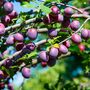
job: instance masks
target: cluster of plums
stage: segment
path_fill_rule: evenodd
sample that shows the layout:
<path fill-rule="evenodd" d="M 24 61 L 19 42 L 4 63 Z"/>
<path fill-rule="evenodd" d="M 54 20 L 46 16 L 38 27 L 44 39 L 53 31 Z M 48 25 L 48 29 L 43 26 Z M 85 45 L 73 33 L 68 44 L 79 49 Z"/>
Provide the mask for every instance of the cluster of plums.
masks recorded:
<path fill-rule="evenodd" d="M 15 42 L 17 42 L 16 45 L 16 50 L 18 51 L 22 49 L 25 45 L 23 42 L 24 40 L 24 35 L 20 33 L 17 33 L 13 35 L 9 35 L 6 40 L 6 44 L 9 45 L 15 44 Z M 30 39 L 31 40 L 35 40 L 36 39 L 38 34 L 37 29 L 33 28 L 30 29 L 29 28 L 26 34 Z M 29 48 L 29 45 L 26 45 L 27 48 Z"/>
<path fill-rule="evenodd" d="M 79 29 L 80 25 L 80 22 L 76 20 L 75 20 L 71 22 L 70 23 L 70 18 L 73 13 L 74 13 L 73 9 L 69 7 L 65 8 L 64 12 L 64 16 L 60 14 L 59 13 L 59 8 L 56 6 L 52 6 L 51 9 L 52 12 L 48 15 L 43 18 L 43 22 L 47 25 L 48 24 L 50 24 L 54 22 L 59 22 L 63 25 L 62 26 L 66 27 L 71 28 L 73 32 L 74 32 Z M 48 65 L 48 66 L 52 66 L 55 65 L 56 61 L 59 55 L 60 56 L 62 54 L 66 54 L 68 51 L 69 46 L 70 48 L 70 41 L 68 40 L 66 41 L 58 46 L 59 47 L 53 47 L 55 46 L 50 47 L 49 51 L 40 51 L 40 53 L 38 55 L 38 61 L 40 61 L 42 66 L 44 67 Z M 85 39 L 89 39 L 90 37 L 90 30 L 84 29 L 81 31 L 81 34 L 77 34 L 77 33 L 72 34 L 71 39 L 73 43 L 77 44 L 80 50 L 80 51 L 84 51 L 85 49 L 85 47 L 82 43 L 81 45 L 82 39 L 82 38 Z M 58 32 L 58 31 L 54 29 L 50 29 L 49 31 L 48 29 L 48 35 L 51 37 L 49 38 L 53 38 L 57 36 Z M 30 70 L 25 67 L 22 69 L 22 72 L 23 76 L 27 78 L 27 76 L 28 78 L 30 74 Z M 26 72 L 27 70 L 27 74 Z"/>
<path fill-rule="evenodd" d="M 4 1 L 2 1 L 3 3 L 2 9 L 3 7 L 5 14 L 5 16 L 1 17 L 0 30 L 0 35 L 4 35 L 5 33 L 5 28 L 8 24 L 12 22 L 12 19 L 16 18 L 18 15 L 18 14 L 14 9 L 13 3 L 2 0 Z"/>
<path fill-rule="evenodd" d="M 4 2 L 3 8 L 6 15 L 1 18 L 1 22 L 6 26 L 7 25 L 11 22 L 12 22 L 12 19 L 17 17 L 18 15 L 18 14 L 14 9 L 13 3 L 9 2 Z"/>
<path fill-rule="evenodd" d="M 71 16 L 74 12 L 72 8 L 68 7 L 67 6 L 64 10 L 64 15 L 61 14 L 59 8 L 56 6 L 52 6 L 51 9 L 51 13 L 44 17 L 43 19 L 43 23 L 46 25 L 54 23 L 60 23 L 62 28 L 67 28 L 67 27 L 71 29 L 74 34 L 71 35 L 71 39 L 73 43 L 77 44 L 80 50 L 83 51 L 85 50 L 85 47 L 82 43 L 81 45 L 82 39 L 89 39 L 90 37 L 90 30 L 84 29 L 81 31 L 81 34 L 75 33 L 74 32 L 78 30 L 80 26 L 80 22 L 77 20 L 75 20 L 71 21 L 70 18 Z M 38 62 L 40 62 L 43 67 L 50 66 L 54 66 L 58 57 L 62 54 L 66 54 L 68 53 L 68 49 L 70 46 L 70 42 L 71 44 L 70 40 L 68 40 L 61 44 L 58 44 L 57 48 L 56 46 L 51 46 L 49 50 L 50 51 L 40 51 L 37 58 Z M 19 33 L 12 34 L 14 35 L 9 35 L 6 40 L 5 44 L 7 45 L 11 45 L 15 44 L 15 47 L 17 51 L 24 49 L 27 49 L 31 51 L 34 51 L 36 47 L 35 43 L 31 42 L 30 43 L 26 45 L 24 44 L 24 40 L 25 36 L 21 33 L 17 32 Z M 5 33 L 5 26 L 9 23 L 10 23 L 12 19 L 17 17 L 17 15 L 18 15 L 16 11 L 14 11 L 14 7 L 12 3 L 10 2 L 4 2 L 3 4 L 3 8 L 5 12 L 7 15 L 3 17 L 2 17 L 1 21 L 3 22 L 1 23 L 0 24 L 0 35 L 4 35 Z M 38 30 L 35 28 L 31 28 L 27 30 L 26 35 L 31 40 L 35 40 L 37 38 L 38 34 Z M 62 32 L 61 31 L 57 31 L 57 30 L 53 28 L 48 30 L 48 35 L 51 39 L 57 36 L 58 36 L 58 32 Z M 29 78 L 31 74 L 30 71 L 30 69 L 26 67 L 23 67 L 21 71 L 23 76 L 26 78 Z M 8 59 L 2 64 L 7 68 L 10 68 L 13 64 L 12 60 Z M 7 77 L 7 74 L 5 77 L 5 73 L 1 70 L 0 71 L 0 79 L 3 79 Z M 5 86 L 3 82 L 0 83 L 0 88 L 4 88 Z M 11 84 L 8 84 L 8 88 L 11 90 L 13 90 L 13 88 Z"/>
<path fill-rule="evenodd" d="M 61 43 L 58 47 L 53 46 L 48 50 L 50 51 L 40 51 L 40 53 L 38 55 L 38 61 L 40 61 L 42 66 L 45 67 L 48 65 L 49 66 L 54 66 L 58 57 L 62 54 L 67 54 L 68 53 L 68 49 L 70 46 L 70 41 L 69 40 L 65 41 L 62 45 Z M 71 38 L 72 42 L 78 45 L 78 46 L 80 50 L 80 51 L 84 51 L 85 49 L 85 47 L 82 43 L 81 45 L 82 40 L 81 37 L 84 38 L 82 39 L 86 39 L 90 38 L 90 31 L 86 29 L 83 29 L 81 33 L 81 36 L 80 35 L 77 34 L 73 34 Z M 25 67 L 22 69 L 22 74 L 25 78 L 29 78 L 30 76 L 30 69 Z M 31 49 L 34 50 L 35 48 Z M 30 48 L 30 46 L 28 47 Z M 32 48 L 32 45 L 31 47 Z"/>

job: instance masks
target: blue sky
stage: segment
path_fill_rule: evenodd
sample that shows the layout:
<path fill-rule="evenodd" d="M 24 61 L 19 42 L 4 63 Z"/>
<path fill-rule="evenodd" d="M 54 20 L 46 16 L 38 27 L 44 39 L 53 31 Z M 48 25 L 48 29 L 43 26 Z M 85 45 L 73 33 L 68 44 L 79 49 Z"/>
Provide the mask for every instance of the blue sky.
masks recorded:
<path fill-rule="evenodd" d="M 19 14 L 22 10 L 22 12 L 26 12 L 30 10 L 29 8 L 21 7 L 19 2 L 14 2 L 14 8 Z"/>

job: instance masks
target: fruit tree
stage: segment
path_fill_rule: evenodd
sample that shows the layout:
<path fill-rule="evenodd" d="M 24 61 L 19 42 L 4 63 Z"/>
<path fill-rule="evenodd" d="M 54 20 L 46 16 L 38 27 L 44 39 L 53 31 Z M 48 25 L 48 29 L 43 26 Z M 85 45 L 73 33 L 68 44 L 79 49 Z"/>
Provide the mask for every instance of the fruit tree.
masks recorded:
<path fill-rule="evenodd" d="M 12 82 L 10 82 L 11 78 L 13 82 L 13 77 L 15 76 L 17 72 L 20 72 L 24 78 L 29 79 L 30 77 L 30 86 L 33 81 L 33 80 L 37 79 L 38 69 L 35 76 L 31 73 L 33 73 L 31 69 L 36 67 L 41 66 L 43 71 L 47 69 L 49 69 L 42 74 L 38 77 L 38 81 L 37 85 L 41 82 L 41 86 L 39 84 L 38 88 L 36 84 L 37 89 L 33 85 L 33 89 L 29 86 L 25 89 L 24 81 L 18 90 L 69 90 L 90 90 L 90 78 L 89 80 L 90 74 L 90 24 L 89 26 L 90 20 L 90 1 L 88 0 L 81 0 L 82 3 L 80 3 L 80 0 L 0 0 L 0 90 L 3 90 L 7 88 L 9 90 L 14 90 L 15 88 Z M 19 3 L 21 8 L 22 7 L 30 10 L 26 11 L 23 11 L 14 3 Z M 54 75 L 53 72 L 57 72 L 58 73 Z M 42 75 L 45 74 L 45 76 Z M 48 75 L 48 80 L 47 78 Z"/>

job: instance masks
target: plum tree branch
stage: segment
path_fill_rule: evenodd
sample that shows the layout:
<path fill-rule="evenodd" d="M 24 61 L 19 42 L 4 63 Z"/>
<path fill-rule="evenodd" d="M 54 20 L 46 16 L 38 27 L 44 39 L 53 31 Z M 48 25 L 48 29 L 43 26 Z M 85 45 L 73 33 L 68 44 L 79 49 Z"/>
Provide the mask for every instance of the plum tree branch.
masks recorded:
<path fill-rule="evenodd" d="M 90 18 L 87 18 L 77 31 L 73 33 L 73 34 L 77 33 L 81 31 L 83 26 L 86 24 L 89 19 L 90 21 Z M 47 42 L 47 40 L 43 40 L 38 42 L 37 41 L 36 46 L 40 46 L 39 45 Z M 61 44 L 66 41 L 70 39 L 72 36 L 69 37 L 60 42 L 59 44 Z M 67 53 L 66 55 L 62 55 L 61 57 L 69 55 Z M 70 56 L 70 51 L 69 53 Z M 15 55 L 15 54 L 14 53 L 14 55 Z"/>
<path fill-rule="evenodd" d="M 25 52 L 24 49 L 22 49 L 22 50 L 15 53 L 15 54 L 10 57 L 9 58 L 15 61 L 16 60 L 22 57 L 23 54 L 29 53 L 31 52 L 26 50 Z M 90 18 L 87 18 L 78 30 L 72 34 L 79 33 L 77 32 L 81 31 L 82 28 L 89 19 L 90 21 Z M 35 44 L 37 47 L 42 44 L 46 43 L 48 40 L 42 40 L 36 43 Z M 60 56 L 59 59 L 69 55 L 72 53 L 68 52 L 67 54 L 63 55 Z M 71 36 L 67 38 L 59 43 L 60 44 L 61 44 L 71 38 Z M 26 65 L 23 63 L 22 63 L 19 68 L 19 70 Z M 0 63 L 0 67 L 4 62 L 4 61 L 8 60 L 6 59 L 2 60 Z M 34 64 L 33 62 L 32 65 Z M 31 66 L 30 64 L 29 66 Z M 20 56 L 20 54 L 21 54 L 21 55 Z"/>
<path fill-rule="evenodd" d="M 30 53 L 30 51 L 23 49 L 19 51 L 14 54 L 10 57 L 7 57 L 13 60 L 16 60 L 20 58 L 27 53 Z M 87 18 L 78 30 L 72 34 L 79 33 L 77 32 L 81 31 L 82 28 L 89 19 L 90 21 L 90 18 Z M 35 44 L 37 47 L 42 44 L 46 43 L 48 40 L 42 40 L 36 43 Z M 59 44 L 61 44 L 66 41 L 70 39 L 71 37 L 71 36 L 67 38 L 60 42 Z M 3 64 L 5 60 L 8 60 L 6 59 L 5 59 L 0 62 L 0 66 Z"/>
<path fill-rule="evenodd" d="M 85 8 L 82 9 L 86 10 L 90 9 L 90 6 L 89 6 Z"/>
<path fill-rule="evenodd" d="M 8 31 L 8 30 L 17 28 L 24 24 L 26 25 L 30 23 L 36 22 L 37 20 L 37 22 L 40 21 L 41 23 L 42 19 L 34 18 L 30 19 L 29 19 L 21 23 L 10 26 L 5 28 L 6 31 Z M 90 16 L 89 15 L 81 14 L 73 14 L 72 17 L 75 18 L 80 17 L 89 18 Z M 76 7 L 70 6 L 71 7 L 75 8 Z M 62 2 L 61 5 L 64 5 Z M 79 11 L 81 11 L 80 9 Z"/>
<path fill-rule="evenodd" d="M 4 64 L 3 63 L 8 59 L 11 59 L 13 62 L 20 58 L 24 55 L 31 52 L 29 51 L 31 50 L 29 50 L 25 48 L 23 49 L 19 51 L 18 51 L 11 56 L 10 56 L 7 58 L 1 61 L 0 62 L 0 66 Z M 45 40 L 41 40 L 41 41 L 35 43 L 36 47 L 38 47 L 38 46 L 47 42 L 46 38 Z"/>
<path fill-rule="evenodd" d="M 21 23 L 13 25 L 13 26 L 6 27 L 5 30 L 8 31 L 8 30 L 17 28 L 24 24 L 28 24 L 36 21 L 41 21 L 41 19 L 33 18 L 31 19 L 29 19 Z"/>
<path fill-rule="evenodd" d="M 90 20 L 90 16 L 89 18 L 87 18 L 77 31 L 72 34 L 75 34 L 81 31 L 83 26 L 87 23 L 88 20 Z M 60 42 L 59 44 L 61 44 L 66 41 L 70 39 L 71 39 L 72 36 L 69 37 Z"/>
<path fill-rule="evenodd" d="M 63 3 L 59 3 L 60 5 L 70 7 L 75 10 L 76 10 L 82 14 L 83 14 L 83 11 L 79 9 L 74 6 L 68 5 Z"/>
<path fill-rule="evenodd" d="M 31 51 L 26 51 L 23 49 L 19 51 L 14 54 L 10 57 L 9 58 L 13 60 L 17 60 L 17 59 L 22 57 L 25 53 L 29 53 Z M 87 18 L 83 24 L 81 26 L 75 33 L 79 32 L 87 21 L 90 19 L 90 16 L 89 15 L 79 14 L 81 15 L 77 14 L 79 15 L 72 15 L 72 17 L 86 17 Z M 21 26 L 23 23 L 20 23 L 21 24 L 16 24 L 12 26 L 10 26 L 4 29 L 7 31 L 11 29 L 14 29 Z M 34 22 L 39 20 L 43 20 L 41 19 L 34 18 L 27 20 L 24 22 L 26 24 L 30 24 L 28 23 Z M 73 6 L 68 5 L 61 3 L 59 4 L 62 5 L 68 6 L 82 13 L 82 11 Z M 34 44 L 37 46 L 38 48 L 38 45 L 42 44 L 47 42 L 47 40 L 44 40 L 40 41 Z M 61 44 L 71 38 L 71 36 L 67 38 L 59 43 L 60 44 Z M 0 67 L 4 62 L 6 60 L 8 59 L 5 59 L 0 62 Z M 44 31 L 47 31 L 47 29 L 44 29 Z M 40 32 L 40 30 L 37 31 Z M 41 29 L 41 31 L 42 31 L 42 30 Z"/>
<path fill-rule="evenodd" d="M 22 49 L 22 50 L 17 52 L 13 55 L 10 57 L 9 58 L 15 61 L 16 60 L 20 58 L 20 56 L 21 58 L 23 54 L 29 53 L 31 52 L 26 50 L 25 52 L 24 49 Z M 90 18 L 87 18 L 78 30 L 72 34 L 79 33 L 77 32 L 81 31 L 82 28 L 89 19 L 90 21 Z M 46 43 L 48 40 L 42 40 L 36 43 L 35 44 L 37 47 L 42 44 Z M 68 52 L 67 54 L 63 55 L 60 56 L 59 59 L 69 55 L 72 53 Z M 59 43 L 60 44 L 61 44 L 71 38 L 71 36 L 67 38 Z M 26 65 L 22 63 L 19 68 L 19 70 Z M 4 60 L 0 62 L 0 67 L 4 62 L 6 60 L 8 59 L 4 59 Z M 33 62 L 32 65 L 34 64 Z M 31 66 L 30 64 L 29 66 Z"/>
<path fill-rule="evenodd" d="M 82 17 L 86 18 L 90 18 L 90 15 L 82 14 L 74 14 L 70 17 L 77 18 Z"/>
<path fill-rule="evenodd" d="M 25 66 L 29 67 L 29 68 L 32 67 L 32 66 L 41 62 L 38 62 L 38 59 L 35 59 L 35 62 L 32 62 L 32 65 L 30 64 L 29 65 L 26 65 L 25 63 L 23 63 L 20 65 L 20 67 L 19 67 L 19 71 L 21 70 L 21 68 L 25 67 Z M 67 54 L 63 54 L 58 57 L 58 59 L 63 58 L 69 56 L 71 54 L 71 52 L 68 52 Z M 32 61 L 33 61 L 33 60 Z"/>
<path fill-rule="evenodd" d="M 69 4 L 60 3 L 52 2 L 52 4 L 55 4 L 63 6 L 70 7 L 75 10 L 76 10 L 82 14 L 83 14 L 83 11 L 74 6 L 68 5 Z"/>
<path fill-rule="evenodd" d="M 36 58 L 34 61 L 36 62 L 32 62 L 32 66 L 31 64 L 27 65 L 24 63 L 22 63 L 19 67 L 18 71 L 20 71 L 24 66 L 25 68 L 25 66 L 29 68 L 36 64 L 41 63 L 36 61 L 38 61 Z M 68 54 L 63 54 L 58 57 L 58 60 L 60 60 L 60 59 L 68 56 L 72 53 L 70 52 L 66 53 Z M 8 80 L 11 78 L 8 76 L 9 79 L 5 79 Z M 33 61 L 34 60 L 32 60 L 32 61 Z"/>

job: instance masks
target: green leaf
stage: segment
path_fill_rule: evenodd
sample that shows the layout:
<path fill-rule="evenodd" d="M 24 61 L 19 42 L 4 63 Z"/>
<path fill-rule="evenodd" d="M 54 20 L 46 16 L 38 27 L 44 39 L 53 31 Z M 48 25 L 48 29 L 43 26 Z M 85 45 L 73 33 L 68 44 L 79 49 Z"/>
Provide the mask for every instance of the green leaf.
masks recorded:
<path fill-rule="evenodd" d="M 29 58 L 33 57 L 37 55 L 37 53 L 38 52 L 35 51 L 31 52 L 29 55 L 28 53 L 28 58 Z"/>
<path fill-rule="evenodd" d="M 10 74 L 10 73 L 9 69 L 6 69 L 3 65 L 2 68 L 3 72 L 4 70 L 9 76 Z"/>
<path fill-rule="evenodd" d="M 38 52 L 34 51 L 30 53 L 25 55 L 21 58 L 17 61 L 19 61 L 22 60 L 20 61 L 25 60 L 23 61 L 28 60 L 31 58 L 36 56 L 38 54 L 36 53 Z"/>
<path fill-rule="evenodd" d="M 44 2 L 60 2 L 62 0 L 47 0 Z"/>
<path fill-rule="evenodd" d="M 19 67 L 17 66 L 12 66 L 11 69 L 15 69 Z"/>
<path fill-rule="evenodd" d="M 60 0 L 55 0 L 59 3 L 62 1 Z"/>
<path fill-rule="evenodd" d="M 51 11 L 51 9 L 50 8 L 46 6 L 42 3 L 40 6 L 40 8 L 45 14 L 49 14 Z"/>
<path fill-rule="evenodd" d="M 36 8 L 35 4 L 31 4 L 27 2 L 22 2 L 21 5 L 22 6 L 26 8 Z"/>

